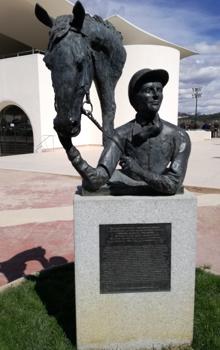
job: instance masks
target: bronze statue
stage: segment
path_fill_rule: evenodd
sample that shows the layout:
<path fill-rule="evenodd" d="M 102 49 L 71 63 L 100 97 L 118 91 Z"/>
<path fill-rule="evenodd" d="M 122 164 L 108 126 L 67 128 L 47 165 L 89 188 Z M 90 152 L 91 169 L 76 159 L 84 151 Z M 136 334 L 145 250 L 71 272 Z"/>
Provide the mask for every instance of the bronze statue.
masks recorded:
<path fill-rule="evenodd" d="M 102 153 L 96 168 L 91 167 L 81 156 L 79 151 L 72 145 L 70 133 L 65 133 L 59 125 L 55 124 L 55 128 L 62 144 L 66 151 L 68 157 L 72 164 L 82 177 L 82 183 L 83 193 L 105 193 L 118 195 L 125 194 L 150 195 L 171 195 L 182 191 L 182 185 L 186 172 L 188 159 L 191 148 L 190 140 L 187 133 L 178 127 L 166 121 L 160 119 L 158 112 L 163 98 L 163 89 L 169 80 L 169 76 L 167 71 L 160 69 L 156 70 L 146 69 L 142 69 L 134 74 L 130 81 L 128 91 L 130 102 L 136 111 L 136 115 L 134 119 L 116 129 L 113 138 L 109 139 Z M 118 163 L 121 165 L 121 170 L 115 170 Z"/>
<path fill-rule="evenodd" d="M 50 32 L 48 48 L 45 54 L 44 60 L 47 66 L 51 71 L 53 86 L 55 94 L 55 108 L 57 112 L 57 116 L 55 119 L 55 126 L 71 136 L 76 136 L 80 133 L 81 123 L 81 116 L 83 112 L 83 102 L 84 96 L 89 103 L 89 92 L 93 79 L 95 83 L 100 101 L 102 112 L 104 134 L 113 135 L 115 111 L 116 108 L 114 95 L 115 87 L 120 76 L 126 59 L 126 52 L 123 46 L 121 33 L 117 31 L 110 22 L 104 20 L 98 16 L 91 16 L 85 13 L 84 7 L 78 0 L 73 8 L 73 15 L 60 16 L 55 19 L 51 18 L 49 15 L 40 5 L 36 4 L 35 13 L 38 19 L 44 24 L 50 28 Z"/>

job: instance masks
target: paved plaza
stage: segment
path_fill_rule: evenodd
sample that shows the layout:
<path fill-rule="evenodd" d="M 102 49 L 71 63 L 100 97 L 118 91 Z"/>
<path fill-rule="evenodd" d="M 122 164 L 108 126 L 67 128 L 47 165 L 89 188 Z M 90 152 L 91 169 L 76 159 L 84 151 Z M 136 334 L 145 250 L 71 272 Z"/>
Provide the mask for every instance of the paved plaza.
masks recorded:
<path fill-rule="evenodd" d="M 73 216 L 74 194 L 76 188 L 80 183 L 80 178 L 67 159 L 62 149 L 49 152 L 5 157 L 0 157 L 0 282 L 0 286 L 27 274 L 67 262 L 74 261 L 74 220 Z M 187 189 L 194 192 L 198 200 L 198 229 L 197 252 L 197 266 L 208 265 L 214 273 L 220 273 L 220 139 L 193 142 L 192 151 L 185 183 Z M 101 147 L 95 146 L 78 147 L 90 164 L 95 165 L 101 152 Z"/>

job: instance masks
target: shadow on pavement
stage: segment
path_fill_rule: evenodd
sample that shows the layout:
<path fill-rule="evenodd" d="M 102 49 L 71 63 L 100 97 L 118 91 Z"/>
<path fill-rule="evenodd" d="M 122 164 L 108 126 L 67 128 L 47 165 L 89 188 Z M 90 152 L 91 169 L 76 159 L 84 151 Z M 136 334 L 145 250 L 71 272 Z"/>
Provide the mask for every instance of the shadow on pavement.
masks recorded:
<path fill-rule="evenodd" d="M 9 282 L 10 282 L 21 277 L 25 277 L 25 270 L 27 266 L 26 263 L 30 261 L 37 261 L 41 264 L 43 269 L 67 263 L 67 261 L 64 257 L 56 256 L 52 257 L 48 260 L 45 256 L 46 250 L 43 248 L 39 246 L 28 250 L 26 250 L 17 254 L 11 258 L 5 261 L 0 262 L 0 273 L 4 274 L 8 281 Z"/>

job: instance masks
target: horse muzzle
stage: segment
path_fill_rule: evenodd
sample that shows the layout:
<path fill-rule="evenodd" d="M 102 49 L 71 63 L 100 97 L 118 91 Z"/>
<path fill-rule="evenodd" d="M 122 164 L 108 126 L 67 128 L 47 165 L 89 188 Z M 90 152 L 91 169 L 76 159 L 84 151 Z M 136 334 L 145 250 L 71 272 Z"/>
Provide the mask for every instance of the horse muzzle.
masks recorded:
<path fill-rule="evenodd" d="M 78 136 L 81 130 L 81 124 L 80 122 L 65 118 L 62 118 L 57 115 L 55 119 L 54 120 L 54 129 L 55 129 L 57 133 L 62 133 L 63 135 L 67 135 L 71 137 L 75 137 Z"/>
<path fill-rule="evenodd" d="M 78 136 L 81 130 L 81 123 L 77 121 L 74 121 L 70 120 L 70 128 L 69 130 L 71 137 L 75 137 Z"/>

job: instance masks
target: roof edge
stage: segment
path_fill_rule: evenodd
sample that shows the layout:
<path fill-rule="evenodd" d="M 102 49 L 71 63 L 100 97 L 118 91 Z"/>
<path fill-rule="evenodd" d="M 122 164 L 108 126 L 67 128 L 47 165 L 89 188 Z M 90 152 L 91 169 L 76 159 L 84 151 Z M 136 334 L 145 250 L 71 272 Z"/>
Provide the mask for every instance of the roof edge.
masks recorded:
<path fill-rule="evenodd" d="M 146 40 L 147 42 L 147 37 L 149 38 L 150 37 L 155 40 L 155 45 L 167 46 L 169 47 L 176 48 L 180 53 L 180 59 L 181 59 L 195 55 L 199 53 L 195 51 L 193 51 L 187 48 L 170 42 L 146 31 L 133 24 L 126 19 L 122 17 L 119 15 L 112 15 L 111 17 L 105 18 L 114 25 L 118 30 L 122 32 L 122 36 L 123 34 L 123 30 L 121 30 L 120 25 L 121 23 L 121 27 L 124 23 L 125 24 L 138 33 L 139 31 L 142 35 L 146 35 Z M 143 45 L 148 43 L 138 42 L 140 43 L 135 42 L 134 44 L 131 40 L 131 43 L 127 44 L 128 45 L 138 44 Z M 119 22 L 119 24 L 118 25 L 113 22 Z"/>

